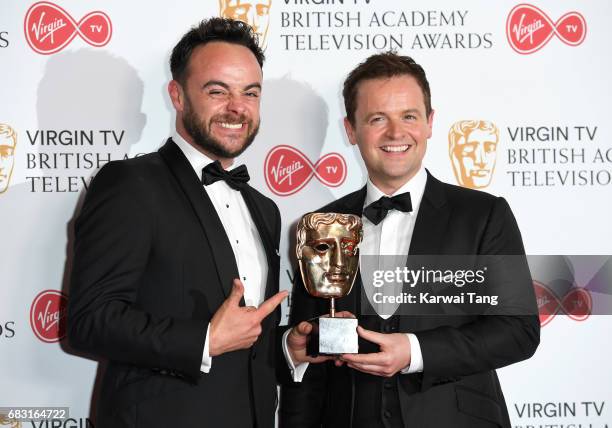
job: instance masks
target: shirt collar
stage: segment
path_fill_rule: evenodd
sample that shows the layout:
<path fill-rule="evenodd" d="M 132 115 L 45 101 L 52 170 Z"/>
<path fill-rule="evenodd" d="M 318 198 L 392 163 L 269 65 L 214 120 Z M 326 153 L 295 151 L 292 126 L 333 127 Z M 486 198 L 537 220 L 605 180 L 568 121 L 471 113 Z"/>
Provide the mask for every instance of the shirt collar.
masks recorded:
<path fill-rule="evenodd" d="M 424 193 L 425 187 L 427 180 L 427 175 L 424 167 L 422 165 L 419 170 L 412 179 L 407 182 L 395 192 L 391 195 L 387 195 L 375 186 L 369 177 L 366 184 L 366 196 L 364 206 L 365 207 L 376 201 L 382 197 L 387 196 L 391 197 L 406 192 L 410 192 L 412 205 L 413 209 L 412 213 L 415 214 L 417 212 Z"/>
<path fill-rule="evenodd" d="M 196 173 L 199 178 L 202 173 L 202 169 L 209 164 L 215 161 L 199 151 L 185 140 L 179 133 L 175 131 L 172 135 L 172 139 L 177 145 L 181 150 L 186 157 L 192 167 Z M 226 169 L 227 170 L 233 170 L 234 164 Z"/>

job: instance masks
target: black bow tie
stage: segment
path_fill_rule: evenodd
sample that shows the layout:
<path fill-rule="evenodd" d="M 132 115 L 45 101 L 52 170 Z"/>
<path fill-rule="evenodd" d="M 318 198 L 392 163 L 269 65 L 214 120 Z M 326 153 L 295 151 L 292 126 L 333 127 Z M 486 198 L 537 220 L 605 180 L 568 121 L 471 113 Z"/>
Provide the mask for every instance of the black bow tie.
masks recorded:
<path fill-rule="evenodd" d="M 215 183 L 216 181 L 223 180 L 234 190 L 240 190 L 250 179 L 246 165 L 241 165 L 229 171 L 224 170 L 218 160 L 203 167 L 202 174 L 202 185 L 209 185 Z"/>
<path fill-rule="evenodd" d="M 364 216 L 374 224 L 377 225 L 385 218 L 389 210 L 393 209 L 404 212 L 412 212 L 412 206 L 410 192 L 407 192 L 391 197 L 384 196 L 367 206 L 363 211 Z"/>

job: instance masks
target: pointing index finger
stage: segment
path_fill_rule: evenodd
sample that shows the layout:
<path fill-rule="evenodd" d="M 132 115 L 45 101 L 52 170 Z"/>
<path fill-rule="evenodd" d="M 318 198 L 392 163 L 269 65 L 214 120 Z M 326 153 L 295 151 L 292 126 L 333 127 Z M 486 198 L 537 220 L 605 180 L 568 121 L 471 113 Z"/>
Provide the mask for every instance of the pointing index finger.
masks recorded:
<path fill-rule="evenodd" d="M 262 320 L 275 310 L 278 305 L 287 297 L 288 291 L 284 290 L 276 294 L 265 301 L 261 304 L 257 310 L 257 314 L 261 320 Z"/>

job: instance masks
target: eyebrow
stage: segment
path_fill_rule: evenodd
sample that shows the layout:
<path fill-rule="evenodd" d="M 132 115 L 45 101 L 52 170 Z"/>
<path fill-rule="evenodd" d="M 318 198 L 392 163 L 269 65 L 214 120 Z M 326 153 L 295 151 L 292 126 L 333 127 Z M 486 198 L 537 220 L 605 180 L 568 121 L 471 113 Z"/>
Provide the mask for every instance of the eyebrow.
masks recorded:
<path fill-rule="evenodd" d="M 202 88 L 204 89 L 211 86 L 220 86 L 228 90 L 230 90 L 230 86 L 224 82 L 215 80 L 212 80 L 205 83 Z M 243 91 L 247 91 L 254 88 L 261 90 L 261 85 L 262 84 L 255 82 L 248 85 L 243 88 Z"/>
<path fill-rule="evenodd" d="M 378 112 L 373 112 L 369 114 L 366 116 L 366 120 L 368 120 L 372 117 L 377 115 L 388 116 L 388 114 L 384 112 L 380 111 L 376 111 Z M 404 110 L 400 113 L 404 114 L 409 113 L 416 113 L 420 115 L 420 111 L 416 108 L 411 108 L 409 109 Z"/>

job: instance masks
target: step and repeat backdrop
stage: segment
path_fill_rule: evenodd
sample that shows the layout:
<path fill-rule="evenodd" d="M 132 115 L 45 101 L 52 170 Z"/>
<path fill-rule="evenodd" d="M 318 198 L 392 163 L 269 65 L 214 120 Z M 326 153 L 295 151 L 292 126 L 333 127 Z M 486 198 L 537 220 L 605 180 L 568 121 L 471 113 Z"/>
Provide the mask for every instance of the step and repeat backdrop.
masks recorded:
<path fill-rule="evenodd" d="M 277 202 L 283 217 L 281 289 L 291 289 L 294 280 L 293 227 L 300 216 L 362 186 L 367 177 L 357 149 L 349 145 L 343 129 L 342 81 L 351 68 L 373 53 L 392 49 L 415 58 L 425 68 L 430 82 L 436 118 L 424 165 L 439 179 L 506 197 L 517 218 L 528 254 L 544 256 L 565 269 L 566 294 L 560 295 L 546 285 L 558 278 L 534 277 L 540 305 L 546 305 L 540 346 L 534 358 L 499 371 L 514 427 L 612 427 L 611 317 L 596 305 L 609 299 L 612 245 L 612 128 L 610 102 L 612 98 L 611 2 L 603 1 L 542 1 L 523 3 L 510 1 L 324 0 L 186 0 L 173 3 L 57 0 L 52 2 L 2 0 L 0 12 L 0 407 L 51 406 L 70 408 L 69 421 L 15 423 L 0 415 L 0 426 L 73 427 L 93 426 L 92 402 L 100 365 L 71 351 L 64 337 L 72 251 L 72 222 L 81 200 L 98 169 L 110 160 L 130 158 L 156 150 L 174 129 L 174 111 L 167 95 L 169 51 L 188 28 L 205 17 L 224 16 L 242 19 L 255 27 L 265 48 L 262 126 L 256 141 L 240 160 L 248 165 L 254 186 Z M 460 148 L 475 129 L 479 131 L 471 154 Z M 285 323 L 289 307 L 283 306 Z"/>

